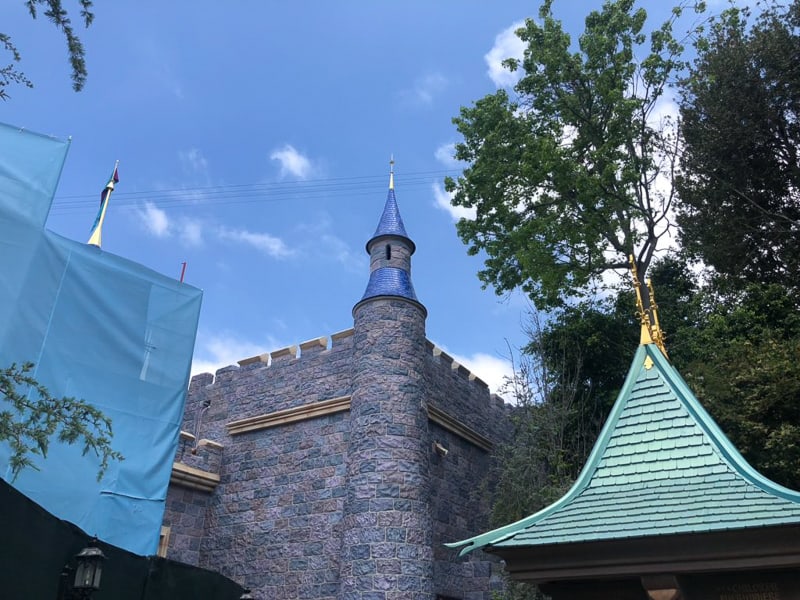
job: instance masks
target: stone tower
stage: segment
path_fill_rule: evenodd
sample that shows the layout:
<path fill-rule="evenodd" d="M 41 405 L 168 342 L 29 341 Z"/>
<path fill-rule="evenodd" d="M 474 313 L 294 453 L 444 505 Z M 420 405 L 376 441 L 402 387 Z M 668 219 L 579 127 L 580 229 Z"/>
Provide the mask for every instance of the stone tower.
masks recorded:
<path fill-rule="evenodd" d="M 366 247 L 370 257 L 370 278 L 364 295 L 354 308 L 353 383 L 350 416 L 350 439 L 347 457 L 347 495 L 344 507 L 340 587 L 340 600 L 393 599 L 432 599 L 433 593 L 430 500 L 430 452 L 424 378 L 426 308 L 416 299 L 411 279 L 411 259 L 416 247 L 407 234 L 396 203 L 392 170 L 386 203 L 376 231 Z"/>

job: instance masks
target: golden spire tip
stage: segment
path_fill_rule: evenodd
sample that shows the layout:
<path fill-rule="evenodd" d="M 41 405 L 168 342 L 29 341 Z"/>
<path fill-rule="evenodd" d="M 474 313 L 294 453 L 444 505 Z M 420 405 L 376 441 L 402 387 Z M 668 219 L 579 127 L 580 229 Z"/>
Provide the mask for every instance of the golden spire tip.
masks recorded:
<path fill-rule="evenodd" d="M 651 344 L 655 344 L 660 350 L 665 357 L 668 357 L 664 341 L 665 337 L 664 333 L 660 326 L 658 315 L 658 308 L 655 302 L 655 297 L 653 287 L 649 278 L 646 282 L 648 305 L 644 305 L 642 294 L 642 284 L 639 277 L 634 256 L 630 254 L 629 259 L 634 288 L 636 293 L 637 315 L 641 323 L 640 344 L 644 345 Z"/>

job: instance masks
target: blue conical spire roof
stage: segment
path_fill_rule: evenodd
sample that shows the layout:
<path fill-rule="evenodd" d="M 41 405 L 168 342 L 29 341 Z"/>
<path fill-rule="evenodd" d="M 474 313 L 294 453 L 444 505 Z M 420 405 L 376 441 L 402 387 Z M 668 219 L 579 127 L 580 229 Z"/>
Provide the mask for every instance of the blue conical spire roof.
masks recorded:
<path fill-rule="evenodd" d="M 372 261 L 369 283 L 359 305 L 367 299 L 387 296 L 407 299 L 423 308 L 417 299 L 411 279 L 410 266 L 410 256 L 415 252 L 415 244 L 408 236 L 395 198 L 393 169 L 390 173 L 389 189 L 384 209 L 374 234 L 371 239 L 366 243 L 367 253 L 380 252 L 376 247 L 376 242 L 385 242 L 387 246 L 397 244 L 406 248 L 408 253 L 398 253 L 393 261 L 387 253 L 386 259 L 381 258 Z"/>
<path fill-rule="evenodd" d="M 390 187 L 382 215 L 375 232 L 372 238 L 388 235 L 393 235 L 408 238 L 401 215 L 400 215 L 396 200 L 394 189 Z"/>
<path fill-rule="evenodd" d="M 399 211 L 395 195 L 394 187 L 393 158 L 390 163 L 391 167 L 390 174 L 389 188 L 384 209 L 374 234 L 368 242 L 366 246 L 368 251 L 372 242 L 379 238 L 390 236 L 403 238 L 409 246 L 412 255 L 415 250 L 415 243 L 409 238 L 405 229 L 403 221 Z"/>
<path fill-rule="evenodd" d="M 361 301 L 374 297 L 391 296 L 404 298 L 418 302 L 410 275 L 406 270 L 395 267 L 382 267 L 371 272 L 369 281 Z"/>

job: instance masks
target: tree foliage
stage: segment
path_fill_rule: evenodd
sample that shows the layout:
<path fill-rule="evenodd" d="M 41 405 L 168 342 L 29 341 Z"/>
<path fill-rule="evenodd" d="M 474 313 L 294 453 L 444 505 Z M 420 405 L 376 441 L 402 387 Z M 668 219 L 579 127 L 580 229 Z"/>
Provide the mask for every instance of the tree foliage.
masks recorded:
<path fill-rule="evenodd" d="M 55 398 L 31 374 L 34 364 L 25 363 L 18 367 L 15 363 L 0 371 L 0 443 L 6 442 L 13 451 L 9 460 L 13 477 L 26 467 L 37 468 L 32 457 L 36 455 L 46 457 L 52 438 L 67 444 L 82 444 L 84 455 L 91 451 L 101 460 L 97 478 L 101 479 L 107 469 L 110 460 L 123 460 L 122 455 L 111 448 L 112 428 L 111 420 L 98 409 L 85 401 L 69 397 Z"/>
<path fill-rule="evenodd" d="M 513 432 L 509 441 L 500 447 L 497 456 L 498 480 L 492 512 L 492 526 L 499 526 L 521 519 L 554 501 L 564 493 L 576 475 L 572 431 L 582 400 L 577 382 L 578 369 L 571 369 L 575 356 L 570 356 L 570 364 L 560 364 L 553 368 L 537 359 L 542 353 L 529 351 L 520 355 L 514 367 L 514 375 L 505 385 L 503 393 L 511 397 L 516 406 L 512 414 Z M 529 334 L 536 341 L 541 341 L 541 326 L 534 314 Z"/>
<path fill-rule="evenodd" d="M 74 90 L 79 91 L 83 88 L 87 75 L 84 47 L 74 28 L 68 12 L 63 6 L 63 0 L 24 0 L 26 8 L 33 19 L 38 18 L 41 7 L 44 16 L 64 34 L 67 45 L 67 50 Z M 18 69 L 17 65 L 21 60 L 21 56 L 10 35 L 0 32 L 0 44 L 7 53 L 11 55 L 12 62 L 0 69 L 0 99 L 8 99 L 6 89 L 9 85 L 18 84 L 33 87 L 32 82 Z M 93 0 L 77 0 L 80 8 L 80 16 L 86 28 L 90 26 L 94 18 L 92 10 Z"/>
<path fill-rule="evenodd" d="M 657 105 L 666 85 L 686 66 L 681 58 L 683 48 L 673 35 L 673 26 L 682 9 L 648 36 L 643 32 L 647 14 L 630 0 L 607 1 L 601 10 L 590 13 L 575 49 L 570 38 L 552 12 L 552 0 L 545 0 L 539 12 L 539 21 L 528 19 L 517 34 L 527 45 L 522 61 L 508 59 L 507 66 L 522 73 L 512 96 L 503 89 L 463 108 L 454 122 L 464 139 L 456 147 L 456 158 L 469 163 L 458 180 L 446 179 L 446 189 L 454 194 L 452 204 L 476 209 L 476 218 L 459 220 L 457 231 L 472 255 L 482 251 L 488 256 L 478 277 L 500 294 L 521 286 L 539 309 L 558 307 L 602 285 L 601 276 L 610 270 L 627 270 L 629 256 L 634 254 L 640 275 L 644 276 L 661 241 L 671 227 L 668 216 L 673 200 L 673 187 L 658 184 L 661 178 L 670 181 L 676 170 L 676 129 L 657 117 Z"/>
<path fill-rule="evenodd" d="M 678 179 L 681 238 L 684 249 L 712 266 L 731 283 L 777 283 L 797 289 L 800 275 L 800 246 L 796 243 L 800 229 L 800 73 L 800 3 L 796 0 L 787 8 L 770 3 L 751 26 L 748 21 L 749 11 L 737 9 L 725 11 L 696 45 L 698 56 L 682 86 L 681 112 L 684 140 L 682 176 Z"/>
<path fill-rule="evenodd" d="M 670 358 L 707 410 L 748 461 L 766 476 L 792 489 L 800 489 L 800 363 L 800 303 L 791 291 L 777 284 L 751 285 L 738 293 L 722 292 L 714 282 L 702 284 L 681 259 L 671 256 L 654 262 L 652 273 Z M 549 368 L 547 387 L 548 395 L 534 412 L 519 412 L 520 418 L 530 418 L 529 427 L 537 428 L 538 413 L 547 414 L 564 408 L 548 406 L 564 397 L 560 381 L 570 381 L 571 399 L 561 455 L 560 473 L 576 474 L 583 465 L 624 381 L 640 327 L 634 321 L 634 294 L 625 289 L 601 305 L 564 309 L 531 336 L 526 359 Z M 536 466 L 527 466 L 524 471 L 511 460 L 502 465 L 510 470 L 501 479 L 520 477 L 532 483 L 525 473 L 536 472 Z M 543 442 L 533 435 L 516 437 L 518 455 L 540 456 L 536 452 L 522 448 Z M 518 499 L 535 498 L 535 493 L 517 494 Z M 543 474 L 537 484 L 548 481 Z M 510 500 L 497 500 L 501 506 Z M 519 423 L 516 429 L 526 431 Z"/>
<path fill-rule="evenodd" d="M 705 290 L 706 302 L 699 320 L 700 326 L 676 331 L 675 337 L 684 341 L 671 355 L 676 365 L 701 401 L 745 458 L 766 476 L 790 488 L 800 489 L 800 354 L 800 304 L 792 292 L 783 286 L 775 284 L 751 285 L 739 293 L 711 297 L 710 290 Z"/>
<path fill-rule="evenodd" d="M 529 20 L 518 35 L 528 44 L 523 62 L 508 64 L 524 71 L 512 95 L 502 90 L 476 102 L 454 120 L 464 139 L 455 155 L 468 163 L 462 178 L 446 181 L 456 204 L 475 208 L 476 219 L 459 221 L 458 231 L 471 253 L 488 255 L 480 279 L 500 293 L 521 287 L 540 309 L 551 309 L 543 325 L 535 318 L 509 394 L 518 402 L 513 443 L 500 449 L 498 485 L 493 517 L 498 526 L 531 514 L 560 497 L 579 473 L 624 382 L 639 334 L 633 289 L 619 287 L 585 301 L 582 297 L 606 270 L 625 267 L 626 254 L 634 253 L 641 278 L 647 273 L 653 281 L 670 358 L 700 400 L 748 462 L 767 477 L 790 488 L 800 489 L 800 251 L 797 246 L 800 170 L 797 155 L 800 138 L 800 0 L 783 9 L 772 3 L 750 26 L 747 11 L 729 10 L 711 21 L 707 32 L 694 28 L 697 60 L 690 66 L 682 62 L 670 21 L 650 36 L 650 53 L 642 57 L 644 16 L 627 0 L 611 0 L 589 16 L 576 53 L 545 0 L 538 24 Z M 675 128 L 658 126 L 652 118 L 658 97 L 672 78 L 682 88 L 680 118 Z M 681 249 L 669 255 L 658 254 L 660 237 L 669 229 L 670 209 L 678 207 Z M 535 590 L 511 585 L 505 598 L 539 598 Z"/>

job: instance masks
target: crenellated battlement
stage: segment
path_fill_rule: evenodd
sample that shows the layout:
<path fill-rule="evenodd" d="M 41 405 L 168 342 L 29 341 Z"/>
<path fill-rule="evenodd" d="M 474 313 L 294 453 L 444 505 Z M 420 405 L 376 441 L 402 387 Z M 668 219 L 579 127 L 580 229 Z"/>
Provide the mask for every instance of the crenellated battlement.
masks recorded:
<path fill-rule="evenodd" d="M 194 428 L 204 406 L 210 406 L 201 420 L 210 427 L 207 433 L 212 439 L 223 440 L 226 430 L 222 422 L 230 423 L 290 411 L 303 411 L 337 398 L 349 397 L 354 392 L 353 370 L 354 332 L 352 328 L 239 360 L 237 364 L 218 369 L 215 375 L 205 373 L 192 377 L 185 417 L 186 428 Z M 486 382 L 437 345 L 426 339 L 424 356 L 422 361 L 427 390 L 424 397 L 429 409 L 446 413 L 475 431 L 487 431 L 494 439 L 500 439 L 511 407 L 499 396 L 491 392 Z M 210 426 L 211 421 L 217 422 L 216 426 Z"/>
<path fill-rule="evenodd" d="M 506 402 L 501 396 L 495 393 L 490 393 L 488 384 L 477 375 L 442 349 L 428 340 L 427 347 L 433 360 L 431 363 L 435 372 L 440 376 L 448 376 L 463 380 L 476 387 L 486 396 L 489 406 L 506 411 L 511 410 L 512 406 Z"/>
<path fill-rule="evenodd" d="M 192 377 L 189 389 L 190 393 L 216 383 L 234 383 L 238 377 L 257 369 L 279 368 L 290 364 L 301 370 L 294 374 L 298 377 L 303 377 L 302 368 L 306 364 L 315 369 L 319 369 L 320 365 L 318 360 L 311 362 L 306 359 L 330 356 L 341 351 L 352 351 L 354 329 L 350 328 L 325 336 L 321 336 L 301 343 L 288 346 L 242 359 L 236 364 L 223 367 L 217 370 L 216 374 L 202 373 Z M 463 381 L 465 385 L 475 386 L 477 392 L 486 396 L 486 405 L 508 411 L 511 407 L 502 397 L 489 391 L 489 386 L 485 381 L 430 340 L 426 340 L 427 359 L 438 377 L 450 377 Z"/>
<path fill-rule="evenodd" d="M 244 373 L 255 369 L 275 367 L 289 363 L 295 363 L 307 358 L 314 357 L 326 353 L 330 354 L 343 350 L 350 350 L 352 346 L 352 337 L 355 330 L 351 328 L 333 334 L 329 336 L 323 336 L 306 341 L 296 345 L 292 345 L 239 360 L 237 364 L 225 366 L 217 370 L 215 374 L 205 373 L 194 375 L 191 379 L 189 389 L 190 393 L 199 388 L 208 386 L 223 381 L 229 382 L 235 379 L 238 373 Z"/>

